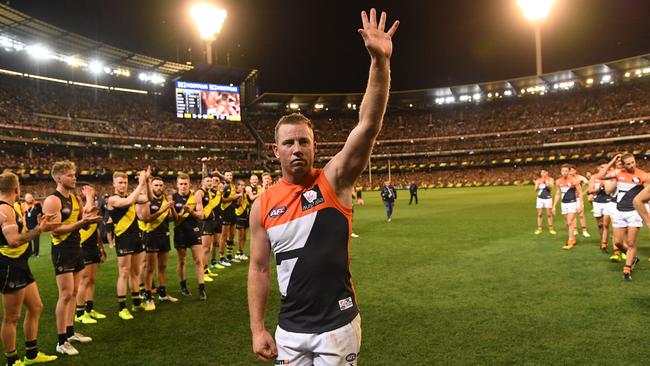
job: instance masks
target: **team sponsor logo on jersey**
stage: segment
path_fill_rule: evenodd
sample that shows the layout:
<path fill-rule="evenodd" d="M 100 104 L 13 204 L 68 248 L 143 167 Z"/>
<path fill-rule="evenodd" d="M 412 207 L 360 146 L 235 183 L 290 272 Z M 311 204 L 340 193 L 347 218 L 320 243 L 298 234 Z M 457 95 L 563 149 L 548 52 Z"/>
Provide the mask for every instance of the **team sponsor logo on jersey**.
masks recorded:
<path fill-rule="evenodd" d="M 274 364 L 277 365 L 288 365 L 290 361 L 288 360 L 276 360 Z"/>
<path fill-rule="evenodd" d="M 324 202 L 324 198 L 317 184 L 312 189 L 307 191 L 302 194 L 301 199 L 302 207 L 302 211 L 308 210 L 314 207 L 323 203 Z"/>
<path fill-rule="evenodd" d="M 282 215 L 286 212 L 287 208 L 286 206 L 276 206 L 269 211 L 268 215 L 271 219 L 272 218 L 278 217 Z"/>
<path fill-rule="evenodd" d="M 62 212 L 63 215 L 67 215 L 71 213 L 71 209 L 67 207 L 64 207 L 61 212 Z"/>
<path fill-rule="evenodd" d="M 338 302 L 339 304 L 340 310 L 343 311 L 353 307 L 354 305 L 351 297 L 347 297 L 347 298 L 339 300 Z"/>
<path fill-rule="evenodd" d="M 151 207 L 150 207 L 152 211 L 157 211 L 160 207 L 157 205 L 151 205 Z"/>
<path fill-rule="evenodd" d="M 632 182 L 636 184 L 640 183 L 640 178 L 636 177 L 632 177 Z"/>
<path fill-rule="evenodd" d="M 354 362 L 357 358 L 357 354 L 355 353 L 349 353 L 345 358 L 346 361 L 349 362 Z"/>

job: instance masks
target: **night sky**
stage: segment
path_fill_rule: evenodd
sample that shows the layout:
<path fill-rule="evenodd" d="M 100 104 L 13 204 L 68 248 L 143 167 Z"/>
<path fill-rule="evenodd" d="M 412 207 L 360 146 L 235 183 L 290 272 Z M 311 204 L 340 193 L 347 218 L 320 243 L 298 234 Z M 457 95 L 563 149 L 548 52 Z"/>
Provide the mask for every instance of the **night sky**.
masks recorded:
<path fill-rule="evenodd" d="M 356 0 L 223 0 L 212 2 L 227 9 L 228 17 L 215 46 L 218 50 L 218 62 L 235 67 L 260 69 L 263 92 L 362 92 L 367 77 L 368 57 L 357 29 L 360 25 L 359 12 L 372 6 L 389 13 L 389 23 L 398 18 L 402 24 L 394 39 L 393 72 L 393 90 L 439 87 L 531 75 L 535 73 L 534 34 L 514 0 L 378 0 L 374 1 Z M 11 0 L 10 5 L 27 14 L 60 27 L 118 47 L 173 61 L 200 61 L 204 58 L 198 33 L 189 19 L 189 6 L 196 1 L 174 0 L 65 0 Z M 650 0 L 558 0 L 543 30 L 544 71 L 548 72 L 650 53 Z"/>

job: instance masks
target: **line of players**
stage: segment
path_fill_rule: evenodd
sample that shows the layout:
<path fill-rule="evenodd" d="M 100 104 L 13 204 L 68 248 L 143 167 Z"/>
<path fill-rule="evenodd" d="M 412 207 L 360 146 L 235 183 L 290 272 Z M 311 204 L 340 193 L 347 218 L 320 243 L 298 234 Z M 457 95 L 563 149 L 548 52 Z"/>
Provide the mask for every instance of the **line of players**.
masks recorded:
<path fill-rule="evenodd" d="M 178 254 L 177 270 L 182 295 L 191 296 L 187 283 L 185 264 L 188 248 L 193 256 L 200 300 L 208 300 L 204 282 L 213 282 L 218 270 L 248 259 L 244 252 L 251 203 L 273 182 L 269 173 L 262 174 L 262 186 L 257 176 L 251 175 L 249 186 L 241 179 L 234 181 L 232 172 L 208 174 L 205 169 L 199 190 L 192 190 L 189 175 L 181 173 L 176 178 L 176 193 L 167 194 L 163 180 L 148 169 L 139 174 L 137 187 L 128 193 L 128 175 L 117 171 L 113 176 L 114 194 L 107 197 L 103 205 L 108 217 L 105 223 L 108 242 L 115 246 L 119 271 L 116 287 L 119 317 L 124 320 L 134 319 L 132 312 L 156 310 L 153 293 L 157 292 L 159 302 L 175 302 L 179 301 L 167 293 L 165 275 L 171 246 L 169 224 L 173 222 L 174 246 Z M 76 165 L 69 161 L 56 162 L 51 171 L 57 189 L 45 199 L 38 227 L 28 231 L 24 224 L 19 202 L 20 192 L 18 177 L 9 172 L 0 175 L 0 284 L 3 296 L 2 340 L 8 366 L 48 362 L 57 358 L 38 351 L 36 344 L 39 317 L 43 307 L 34 278 L 28 266 L 28 259 L 31 255 L 30 241 L 44 232 L 51 232 L 52 256 L 58 290 L 58 300 L 56 306 L 57 352 L 66 355 L 75 355 L 79 353 L 71 342 L 88 343 L 93 339 L 74 331 L 74 323 L 91 324 L 107 317 L 94 309 L 95 279 L 98 267 L 107 257 L 100 229 L 104 215 L 99 215 L 100 200 L 92 185 L 84 185 L 80 191 L 76 186 Z M 25 319 L 26 356 L 20 361 L 16 354 L 16 329 L 23 303 L 28 308 Z M 131 312 L 126 305 L 127 288 L 131 290 Z M 237 253 L 234 248 L 235 232 L 238 240 Z M 156 271 L 158 286 L 153 285 Z"/>
<path fill-rule="evenodd" d="M 613 262 L 624 262 L 623 279 L 631 281 L 633 268 L 639 261 L 637 254 L 637 240 L 639 231 L 644 223 L 650 228 L 650 209 L 647 203 L 650 199 L 650 175 L 637 167 L 635 157 L 631 154 L 618 154 L 611 161 L 600 164 L 589 179 L 579 175 L 574 166 L 567 164 L 561 165 L 560 176 L 556 181 L 549 177 L 547 170 L 542 170 L 535 182 L 535 189 L 537 193 L 537 222 L 536 235 L 541 234 L 545 209 L 550 234 L 557 234 L 553 228 L 553 219 L 558 201 L 567 226 L 568 240 L 563 249 L 570 250 L 577 244 L 577 218 L 580 217 L 584 237 L 589 237 L 584 218 L 584 186 L 586 181 L 588 199 L 593 205 L 593 215 L 596 219 L 600 234 L 601 243 L 600 248 L 603 253 L 608 253 L 608 241 L 613 230 L 612 243 L 613 254 L 608 258 Z M 551 190 L 557 185 L 555 196 L 551 203 Z M 614 229 L 610 231 L 610 224 Z"/>

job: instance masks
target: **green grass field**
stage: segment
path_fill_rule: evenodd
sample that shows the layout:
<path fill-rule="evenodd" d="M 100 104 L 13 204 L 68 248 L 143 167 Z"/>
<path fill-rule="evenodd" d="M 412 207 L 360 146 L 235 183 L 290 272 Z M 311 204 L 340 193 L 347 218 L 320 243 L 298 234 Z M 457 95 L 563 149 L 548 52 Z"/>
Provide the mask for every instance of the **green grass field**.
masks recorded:
<path fill-rule="evenodd" d="M 561 250 L 566 238 L 564 224 L 556 217 L 557 236 L 532 234 L 535 224 L 534 197 L 532 187 L 495 187 L 420 191 L 420 205 L 407 206 L 408 192 L 401 191 L 392 223 L 386 223 L 384 209 L 376 192 L 365 192 L 366 206 L 355 208 L 354 231 L 361 237 L 352 241 L 351 265 L 362 316 L 363 338 L 360 363 L 364 365 L 588 365 L 645 364 L 650 357 L 650 348 L 645 345 L 650 336 L 650 275 L 648 231 L 643 229 L 640 238 L 642 260 L 631 283 L 623 283 L 620 265 L 611 263 L 599 252 L 597 235 L 581 240 L 572 252 Z M 81 355 L 57 360 L 56 365 L 261 365 L 251 351 L 246 300 L 246 265 L 220 271 L 221 276 L 207 286 L 209 299 L 206 303 L 198 302 L 193 274 L 189 281 L 194 296 L 173 304 L 161 304 L 154 313 L 136 313 L 136 320 L 122 321 L 118 319 L 114 286 L 117 271 L 114 252 L 99 272 L 95 307 L 110 317 L 96 325 L 76 326 L 77 330 L 94 338 L 94 342 L 78 346 Z M 42 244 L 42 256 L 30 261 L 46 307 L 40 325 L 39 346 L 52 355 L 56 340 L 54 314 L 56 287 L 49 255 L 49 244 Z M 273 277 L 267 319 L 268 329 L 273 330 L 279 303 L 276 281 Z M 170 261 L 168 288 L 173 295 L 180 298 L 174 256 Z M 588 215 L 590 233 L 596 234 L 595 220 Z M 19 354 L 23 354 L 23 332 L 19 332 Z"/>

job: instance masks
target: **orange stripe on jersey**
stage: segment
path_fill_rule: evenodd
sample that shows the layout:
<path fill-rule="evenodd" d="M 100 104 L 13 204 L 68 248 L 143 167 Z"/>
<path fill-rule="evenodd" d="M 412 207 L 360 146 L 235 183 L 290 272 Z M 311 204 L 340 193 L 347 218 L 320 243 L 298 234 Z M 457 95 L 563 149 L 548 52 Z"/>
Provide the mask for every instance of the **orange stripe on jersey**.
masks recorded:
<path fill-rule="evenodd" d="M 640 185 L 645 183 L 646 172 L 640 169 L 636 168 L 633 173 L 629 173 L 627 170 L 623 169 L 620 170 L 616 177 L 617 182 L 634 184 L 635 185 Z"/>
<path fill-rule="evenodd" d="M 275 258 L 279 289 L 282 296 L 282 301 L 278 324 L 283 329 L 291 332 L 312 333 L 326 332 L 349 323 L 358 313 L 358 307 L 349 269 L 349 251 L 352 210 L 341 203 L 322 170 L 313 169 L 307 184 L 291 184 L 283 180 L 263 193 L 260 197 L 261 220 L 269 239 L 270 246 Z"/>
<path fill-rule="evenodd" d="M 336 195 L 321 169 L 312 169 L 312 182 L 306 186 L 291 184 L 282 179 L 275 185 L 264 191 L 260 197 L 261 201 L 261 218 L 265 229 L 286 223 L 293 220 L 310 214 L 322 209 L 331 207 L 335 208 L 345 215 L 349 222 L 352 216 L 352 209 L 344 206 L 340 201 Z"/>

